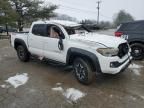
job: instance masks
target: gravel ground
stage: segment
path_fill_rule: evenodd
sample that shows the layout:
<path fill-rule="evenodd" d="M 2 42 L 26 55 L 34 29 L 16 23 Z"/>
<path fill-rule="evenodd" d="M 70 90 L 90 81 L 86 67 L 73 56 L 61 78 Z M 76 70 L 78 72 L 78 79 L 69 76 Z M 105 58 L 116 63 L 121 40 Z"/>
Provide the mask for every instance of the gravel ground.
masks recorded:
<path fill-rule="evenodd" d="M 20 62 L 17 57 L 15 51 L 9 44 L 9 40 L 0 40 L 0 108 L 143 108 L 144 104 L 144 65 L 144 61 L 133 61 L 133 65 L 132 65 L 122 73 L 115 75 L 97 75 L 94 83 L 88 86 L 85 86 L 79 83 L 75 78 L 71 69 L 70 68 L 54 64 L 47 61 L 41 61 L 36 59 L 32 59 L 27 63 Z M 14 81 L 21 85 L 16 88 L 11 84 L 5 81 L 17 75 L 24 75 L 25 72 L 27 77 L 24 84 L 16 78 Z"/>

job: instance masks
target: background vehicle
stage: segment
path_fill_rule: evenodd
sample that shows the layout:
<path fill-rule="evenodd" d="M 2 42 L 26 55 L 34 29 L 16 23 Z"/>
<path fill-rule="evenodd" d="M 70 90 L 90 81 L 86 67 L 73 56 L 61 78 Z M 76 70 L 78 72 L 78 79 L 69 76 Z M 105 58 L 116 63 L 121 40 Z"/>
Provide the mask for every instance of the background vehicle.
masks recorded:
<path fill-rule="evenodd" d="M 0 33 L 3 33 L 4 31 L 4 30 L 3 26 L 0 26 Z"/>
<path fill-rule="evenodd" d="M 16 49 L 17 53 L 18 56 L 20 60 L 25 62 L 29 60 L 31 54 L 32 55 L 36 55 L 43 58 L 49 59 L 53 61 L 59 62 L 66 65 L 73 65 L 73 70 L 74 68 L 75 75 L 78 81 L 84 84 L 89 84 L 91 83 L 96 72 L 111 74 L 116 74 L 120 72 L 126 68 L 131 60 L 129 47 L 126 41 L 126 40 L 123 39 L 110 36 L 102 35 L 94 33 L 89 33 L 89 30 L 84 27 L 81 25 L 73 22 L 65 21 L 59 21 L 55 20 L 57 21 L 40 21 L 34 22 L 31 26 L 29 33 L 13 34 L 11 36 L 11 42 L 12 46 Z"/>
<path fill-rule="evenodd" d="M 17 32 L 17 29 L 12 27 L 8 26 L 8 32 Z M 0 26 L 0 33 L 2 33 L 7 32 L 6 27 L 2 26 Z"/>
<path fill-rule="evenodd" d="M 144 58 L 144 20 L 140 21 L 138 21 L 123 23 L 120 25 L 115 33 L 116 38 L 117 37 L 121 37 L 126 39 L 130 45 L 131 49 L 132 49 L 132 53 L 131 53 L 134 59 L 136 60 L 140 60 Z"/>
<path fill-rule="evenodd" d="M 17 29 L 16 28 L 8 27 L 8 32 L 17 32 Z M 7 32 L 6 28 L 4 26 L 3 31 L 3 32 Z"/>

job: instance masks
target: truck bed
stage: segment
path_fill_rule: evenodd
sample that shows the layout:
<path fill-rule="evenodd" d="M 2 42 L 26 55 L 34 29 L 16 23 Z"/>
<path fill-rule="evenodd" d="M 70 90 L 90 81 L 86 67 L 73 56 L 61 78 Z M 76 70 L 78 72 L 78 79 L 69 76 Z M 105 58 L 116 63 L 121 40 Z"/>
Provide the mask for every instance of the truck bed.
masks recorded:
<path fill-rule="evenodd" d="M 28 41 L 27 43 L 28 39 L 27 41 L 29 33 L 27 32 L 18 32 L 16 33 L 11 33 L 11 44 L 14 48 L 14 40 L 16 39 L 20 39 L 24 41 L 26 45 L 28 45 Z"/>

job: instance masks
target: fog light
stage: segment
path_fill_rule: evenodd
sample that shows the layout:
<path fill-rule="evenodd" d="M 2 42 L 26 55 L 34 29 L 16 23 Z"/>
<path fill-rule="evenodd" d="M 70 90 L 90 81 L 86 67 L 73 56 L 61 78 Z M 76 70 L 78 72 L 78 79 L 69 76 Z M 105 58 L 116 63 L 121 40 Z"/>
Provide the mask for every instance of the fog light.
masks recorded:
<path fill-rule="evenodd" d="M 120 63 L 118 62 L 111 62 L 110 65 L 111 68 L 116 68 L 120 66 Z"/>

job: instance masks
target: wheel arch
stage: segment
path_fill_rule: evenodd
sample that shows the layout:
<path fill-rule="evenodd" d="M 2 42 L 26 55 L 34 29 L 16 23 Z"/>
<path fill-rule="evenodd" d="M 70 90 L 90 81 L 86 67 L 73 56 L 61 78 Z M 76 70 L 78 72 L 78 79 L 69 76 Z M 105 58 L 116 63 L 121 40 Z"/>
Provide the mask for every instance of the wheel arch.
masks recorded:
<path fill-rule="evenodd" d="M 18 46 L 21 45 L 22 45 L 28 50 L 26 45 L 24 41 L 22 39 L 18 39 L 16 38 L 14 42 L 14 47 L 16 50 Z"/>
<path fill-rule="evenodd" d="M 139 39 L 135 39 L 137 40 L 131 40 L 129 41 L 129 45 L 131 45 L 135 43 L 139 43 L 144 45 L 144 41 Z"/>
<path fill-rule="evenodd" d="M 92 63 L 91 64 L 93 71 L 100 72 L 101 72 L 101 70 L 98 58 L 96 55 L 88 51 L 82 49 L 76 48 L 70 48 L 67 53 L 66 63 L 69 65 L 73 65 L 72 64 L 75 58 L 79 57 L 85 59 L 86 59 L 90 62 L 88 63 Z"/>

